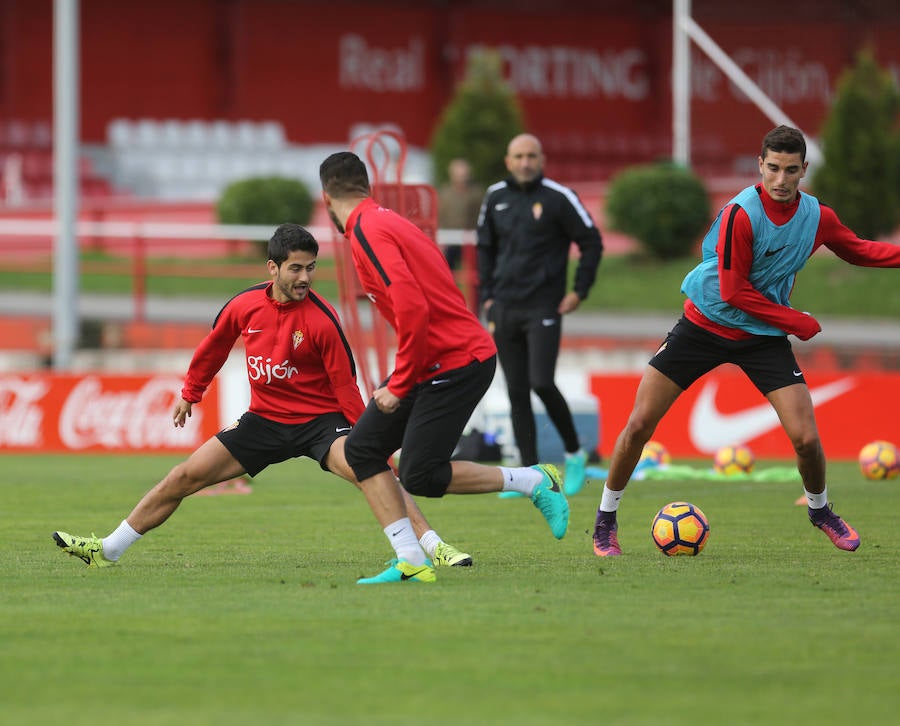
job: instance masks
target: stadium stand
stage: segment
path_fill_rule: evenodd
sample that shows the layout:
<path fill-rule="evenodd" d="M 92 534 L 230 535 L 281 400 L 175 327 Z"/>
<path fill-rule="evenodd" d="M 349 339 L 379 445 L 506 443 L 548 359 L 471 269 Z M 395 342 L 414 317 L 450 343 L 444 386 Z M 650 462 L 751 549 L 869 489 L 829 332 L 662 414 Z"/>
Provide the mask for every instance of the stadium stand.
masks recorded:
<path fill-rule="evenodd" d="M 18 206 L 27 202 L 46 201 L 52 198 L 54 168 L 51 123 L 45 120 L 0 119 L 0 199 L 10 205 Z M 113 192 L 109 182 L 95 167 L 90 157 L 84 153 L 79 156 L 78 172 L 81 195 L 85 197 L 106 197 Z"/>
<path fill-rule="evenodd" d="M 130 190 L 138 196 L 172 200 L 200 200 L 216 198 L 227 184 L 237 179 L 261 175 L 284 174 L 284 157 L 292 158 L 295 153 L 287 143 L 282 125 L 274 121 L 179 120 L 131 119 L 117 118 L 108 123 L 107 134 L 113 180 L 117 185 Z"/>
<path fill-rule="evenodd" d="M 176 202 L 213 202 L 230 182 L 248 177 L 272 175 L 300 179 L 312 190 L 318 187 L 317 165 L 329 154 L 346 146 L 339 144 L 292 145 L 288 142 L 282 124 L 276 121 L 126 118 L 114 118 L 107 126 L 105 144 L 83 144 L 79 160 L 80 195 L 85 199 L 121 196 Z M 51 126 L 50 121 L 0 120 L 0 201 L 14 207 L 29 202 L 46 202 L 52 199 L 54 169 Z M 424 182 L 431 177 L 430 157 L 425 150 L 411 149 L 406 174 L 412 182 Z M 348 141 L 381 126 L 373 124 L 359 124 L 350 129 Z"/>
<path fill-rule="evenodd" d="M 313 190 L 318 188 L 318 166 L 322 159 L 342 146 L 333 144 L 293 145 L 288 142 L 282 124 L 275 121 L 175 119 L 134 119 L 116 118 L 109 123 L 107 129 L 108 152 L 111 177 L 116 186 L 129 190 L 137 196 L 165 200 L 199 201 L 216 199 L 229 183 L 242 178 L 273 175 L 299 179 Z M 411 173 L 421 180 L 430 177 L 430 161 L 425 151 L 412 155 Z M 374 127 L 359 125 L 350 130 L 350 139 Z"/>

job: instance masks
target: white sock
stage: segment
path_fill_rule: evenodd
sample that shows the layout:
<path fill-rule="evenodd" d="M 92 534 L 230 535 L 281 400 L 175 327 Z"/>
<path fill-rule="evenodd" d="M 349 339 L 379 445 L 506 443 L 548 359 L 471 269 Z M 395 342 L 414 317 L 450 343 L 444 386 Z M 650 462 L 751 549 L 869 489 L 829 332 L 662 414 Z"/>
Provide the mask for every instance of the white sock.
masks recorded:
<path fill-rule="evenodd" d="M 599 507 L 600 511 L 609 512 L 616 512 L 619 506 L 620 500 L 625 490 L 617 491 L 610 490 L 604 483 L 604 485 L 601 502 Z"/>
<path fill-rule="evenodd" d="M 529 467 L 518 467 L 514 468 L 501 466 L 500 469 L 503 474 L 503 487 L 502 491 L 514 491 L 519 492 L 527 496 L 531 496 L 535 488 L 540 484 L 543 479 L 543 474 L 540 470 Z"/>
<path fill-rule="evenodd" d="M 123 520 L 119 526 L 111 533 L 107 537 L 102 539 L 103 553 L 104 557 L 108 560 L 117 561 L 124 552 L 133 544 L 139 540 L 142 536 L 131 527 L 126 520 Z"/>
<path fill-rule="evenodd" d="M 421 547 L 429 558 L 433 559 L 437 546 L 442 543 L 441 537 L 433 530 L 428 530 L 419 540 Z"/>
<path fill-rule="evenodd" d="M 819 494 L 814 494 L 804 489 L 809 509 L 820 509 L 827 506 L 828 500 L 827 487 Z"/>
<path fill-rule="evenodd" d="M 420 565 L 424 564 L 426 556 L 416 537 L 410 521 L 407 516 L 383 528 L 398 558 L 405 560 L 413 565 Z"/>

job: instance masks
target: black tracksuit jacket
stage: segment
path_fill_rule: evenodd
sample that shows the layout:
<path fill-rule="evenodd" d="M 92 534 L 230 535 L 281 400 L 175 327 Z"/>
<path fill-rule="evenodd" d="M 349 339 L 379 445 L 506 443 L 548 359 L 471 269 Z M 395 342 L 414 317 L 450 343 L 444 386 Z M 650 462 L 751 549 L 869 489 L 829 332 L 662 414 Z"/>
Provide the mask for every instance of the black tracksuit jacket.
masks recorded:
<path fill-rule="evenodd" d="M 593 285 L 603 249 L 602 238 L 590 215 L 573 190 L 541 176 L 522 187 L 511 177 L 488 188 L 479 216 L 477 238 L 480 302 L 490 299 L 509 305 L 530 308 L 555 309 L 566 293 L 569 250 L 572 242 L 576 243 L 581 252 L 575 275 L 574 290 L 583 300 Z"/>

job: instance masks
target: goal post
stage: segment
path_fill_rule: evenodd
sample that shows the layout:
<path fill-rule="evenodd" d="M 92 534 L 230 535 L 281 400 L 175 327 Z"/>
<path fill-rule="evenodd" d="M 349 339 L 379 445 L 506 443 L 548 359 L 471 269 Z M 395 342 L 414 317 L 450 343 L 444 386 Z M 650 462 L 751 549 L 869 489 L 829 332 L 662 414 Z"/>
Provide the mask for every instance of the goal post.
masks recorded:
<path fill-rule="evenodd" d="M 771 99 L 693 19 L 691 13 L 691 0 L 673 0 L 673 12 L 672 109 L 673 159 L 689 168 L 691 159 L 690 139 L 691 113 L 690 107 L 691 89 L 690 41 L 694 42 L 698 47 L 750 100 L 771 122 L 799 128 L 786 112 Z M 806 134 L 808 160 L 815 166 L 823 161 L 823 154 L 817 142 Z"/>

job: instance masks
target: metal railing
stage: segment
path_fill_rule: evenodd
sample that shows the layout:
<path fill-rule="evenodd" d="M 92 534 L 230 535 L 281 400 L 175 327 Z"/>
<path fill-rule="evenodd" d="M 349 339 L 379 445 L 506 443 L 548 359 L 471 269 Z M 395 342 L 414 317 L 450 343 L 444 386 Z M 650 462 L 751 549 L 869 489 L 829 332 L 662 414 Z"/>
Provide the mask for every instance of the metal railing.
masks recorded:
<path fill-rule="evenodd" d="M 196 223 L 176 223 L 137 221 L 103 221 L 81 220 L 75 225 L 80 251 L 106 252 L 118 256 L 121 260 L 83 262 L 81 271 L 131 275 L 135 322 L 144 322 L 146 318 L 147 280 L 150 275 L 177 274 L 171 261 L 161 263 L 160 259 L 226 256 L 247 250 L 254 241 L 267 240 L 272 234 L 274 227 L 269 225 L 227 225 Z M 49 266 L 59 229 L 55 219 L 0 219 L 0 268 L 17 271 L 53 271 Z M 444 245 L 463 245 L 464 253 L 463 269 L 458 273 L 458 281 L 472 310 L 476 307 L 475 231 L 438 230 L 438 243 Z M 319 225 L 306 227 L 320 243 L 320 256 L 333 257 L 336 234 L 333 228 Z M 260 270 L 260 266 L 236 263 L 227 269 L 217 267 L 215 274 L 222 276 L 252 276 Z"/>

